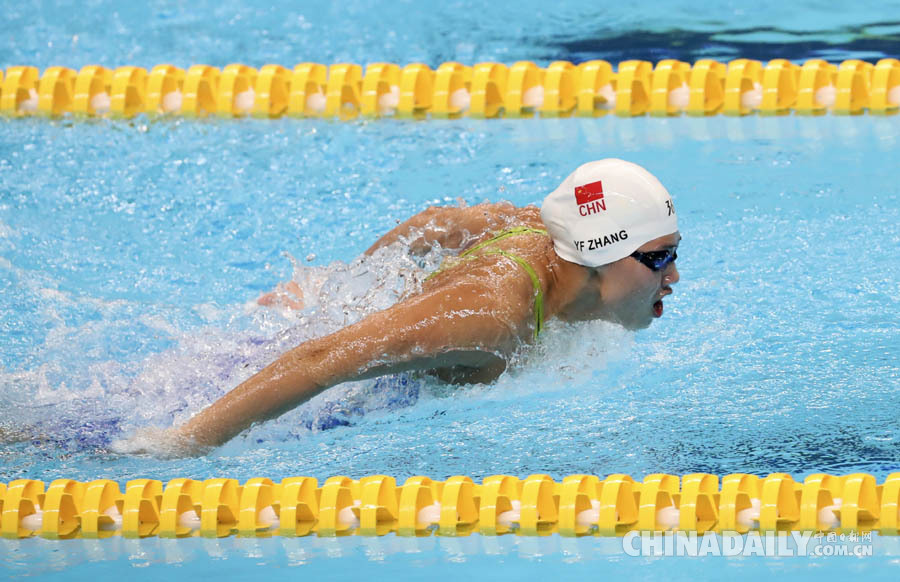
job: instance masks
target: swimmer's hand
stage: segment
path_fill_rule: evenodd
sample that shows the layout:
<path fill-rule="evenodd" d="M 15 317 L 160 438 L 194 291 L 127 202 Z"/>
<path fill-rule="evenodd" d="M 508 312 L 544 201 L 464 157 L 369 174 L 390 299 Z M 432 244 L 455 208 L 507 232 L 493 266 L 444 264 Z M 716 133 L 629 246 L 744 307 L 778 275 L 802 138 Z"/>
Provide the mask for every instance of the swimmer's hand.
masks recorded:
<path fill-rule="evenodd" d="M 258 304 L 264 306 L 280 306 L 288 309 L 299 310 L 304 308 L 304 302 L 303 291 L 295 281 L 291 280 L 284 283 L 279 283 L 273 291 L 264 294 L 257 299 Z"/>
<path fill-rule="evenodd" d="M 178 428 L 163 429 L 156 427 L 145 427 L 138 430 L 128 437 L 114 441 L 110 446 L 113 451 L 122 454 L 146 454 L 165 459 L 200 456 L 208 452 L 211 447 L 198 444 L 195 439 L 188 435 Z"/>

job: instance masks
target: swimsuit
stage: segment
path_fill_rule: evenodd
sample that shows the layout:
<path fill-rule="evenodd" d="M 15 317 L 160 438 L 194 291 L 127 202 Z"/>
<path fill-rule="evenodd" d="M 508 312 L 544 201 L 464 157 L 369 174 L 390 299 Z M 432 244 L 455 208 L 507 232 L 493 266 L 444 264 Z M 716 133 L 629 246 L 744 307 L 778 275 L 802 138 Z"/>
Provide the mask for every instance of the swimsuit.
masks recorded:
<path fill-rule="evenodd" d="M 524 269 L 531 279 L 535 294 L 533 310 L 535 319 L 534 336 L 536 340 L 543 327 L 543 293 L 539 277 L 532 266 L 524 259 L 512 253 L 499 249 L 490 249 L 476 256 L 491 255 L 499 255 L 513 260 Z M 460 259 L 469 258 L 475 258 L 474 252 L 484 248 L 500 240 L 513 236 L 525 234 L 538 234 L 549 236 L 546 230 L 522 226 L 518 226 L 499 232 L 491 238 L 463 251 L 459 256 Z M 426 280 L 436 275 L 440 272 L 454 265 L 440 266 L 440 268 L 429 275 Z"/>

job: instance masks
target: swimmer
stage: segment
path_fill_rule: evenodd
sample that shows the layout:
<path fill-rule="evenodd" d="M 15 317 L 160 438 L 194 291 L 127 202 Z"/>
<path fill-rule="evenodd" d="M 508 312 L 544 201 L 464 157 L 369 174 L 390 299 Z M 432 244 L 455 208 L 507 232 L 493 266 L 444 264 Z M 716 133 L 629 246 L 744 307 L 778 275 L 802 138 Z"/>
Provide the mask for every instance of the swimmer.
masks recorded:
<path fill-rule="evenodd" d="M 426 279 L 421 291 L 330 335 L 304 342 L 286 353 L 182 425 L 158 435 L 175 454 L 194 453 L 225 442 L 252 425 L 280 415 L 339 383 L 420 369 L 451 383 L 489 383 L 504 372 L 507 360 L 518 346 L 537 340 L 545 321 L 554 317 L 567 321 L 603 319 L 633 330 L 645 328 L 663 313 L 663 301 L 680 277 L 675 264 L 680 239 L 675 210 L 669 193 L 651 173 L 636 164 L 616 159 L 606 159 L 581 165 L 537 207 L 518 208 L 508 203 L 485 204 L 464 208 L 430 208 L 395 227 L 366 251 L 366 255 L 402 239 L 410 241 L 411 253 L 424 254 L 434 244 L 459 251 Z M 274 296 L 260 298 L 263 303 L 302 307 L 302 294 L 296 284 L 281 287 Z"/>

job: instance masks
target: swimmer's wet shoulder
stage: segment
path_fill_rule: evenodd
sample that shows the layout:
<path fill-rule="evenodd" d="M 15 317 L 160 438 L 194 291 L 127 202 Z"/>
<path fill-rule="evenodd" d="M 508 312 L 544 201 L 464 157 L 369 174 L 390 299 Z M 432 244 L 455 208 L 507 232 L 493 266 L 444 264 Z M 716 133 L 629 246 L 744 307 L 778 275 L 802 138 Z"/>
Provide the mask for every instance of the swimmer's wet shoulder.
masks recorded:
<path fill-rule="evenodd" d="M 428 281 L 451 269 L 462 270 L 471 267 L 474 260 L 501 261 L 505 259 L 514 263 L 527 274 L 532 286 L 533 300 L 532 308 L 533 314 L 533 336 L 536 340 L 542 330 L 544 322 L 544 289 L 546 285 L 538 274 L 542 264 L 547 262 L 549 244 L 550 240 L 547 231 L 542 228 L 521 225 L 507 228 L 498 232 L 490 233 L 489 237 L 468 247 L 455 259 L 448 260 L 437 270 L 428 276 Z M 510 241 L 511 237 L 538 236 L 545 238 L 541 243 L 524 245 L 519 241 Z M 541 256 L 533 256 L 536 249 Z M 501 245 L 505 240 L 509 244 Z M 521 256 L 527 253 L 529 258 Z"/>

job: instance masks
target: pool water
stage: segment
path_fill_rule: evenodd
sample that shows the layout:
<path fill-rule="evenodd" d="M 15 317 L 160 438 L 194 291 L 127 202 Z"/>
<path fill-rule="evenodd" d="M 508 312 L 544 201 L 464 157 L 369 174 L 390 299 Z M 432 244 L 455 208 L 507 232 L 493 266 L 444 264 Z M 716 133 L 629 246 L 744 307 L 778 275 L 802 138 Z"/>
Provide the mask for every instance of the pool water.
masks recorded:
<path fill-rule="evenodd" d="M 895 301 L 900 291 L 900 210 L 896 173 L 900 116 L 793 118 L 463 120 L 415 123 L 274 120 L 0 121 L 0 430 L 31 437 L 0 450 L 0 480 L 73 478 L 78 480 L 228 476 L 235 478 L 388 474 L 397 478 L 548 474 L 558 480 L 569 474 L 730 473 L 871 473 L 879 480 L 899 469 L 900 321 Z M 263 423 L 202 458 L 169 460 L 115 452 L 136 428 L 179 424 L 295 344 L 340 328 L 396 301 L 441 260 L 440 251 L 415 262 L 397 246 L 364 261 L 358 257 L 381 233 L 428 205 L 507 200 L 519 205 L 538 203 L 578 164 L 603 157 L 627 158 L 652 170 L 673 194 L 684 239 L 679 251 L 680 282 L 652 328 L 634 334 L 604 323 L 566 325 L 551 321 L 537 346 L 523 351 L 497 383 L 456 388 L 414 375 L 351 383 L 335 388 L 275 421 Z M 281 7 L 256 12 L 227 3 L 189 11 L 174 3 L 123 9 L 97 3 L 74 13 L 48 7 L 38 17 L 14 5 L 2 29 L 1 65 L 194 64 L 322 62 L 536 60 L 643 57 L 658 61 L 682 32 L 702 38 L 678 58 L 731 58 L 752 45 L 793 57 L 880 58 L 897 32 L 882 4 L 825 14 L 773 3 L 750 12 L 726 2 L 697 22 L 695 11 L 609 13 L 598 33 L 584 18 L 596 12 L 586 4 L 536 16 L 487 5 L 480 11 L 449 4 L 438 12 L 352 3 L 340 9 Z M 53 543 L 39 540 L 0 543 L 0 567 L 17 574 L 64 575 L 248 572 L 267 565 L 284 577 L 322 572 L 345 577 L 371 565 L 415 580 L 434 567 L 460 573 L 602 572 L 629 577 L 637 565 L 678 577 L 778 571 L 810 574 L 809 565 L 879 577 L 898 552 L 884 539 L 870 560 L 661 560 L 629 558 L 599 540 L 480 540 L 402 540 L 391 537 L 381 540 L 182 540 L 175 546 L 162 540 Z M 262 307 L 254 299 L 291 277 L 306 290 L 310 305 L 300 313 Z M 597 46 L 655 31 L 659 44 L 640 54 Z"/>

